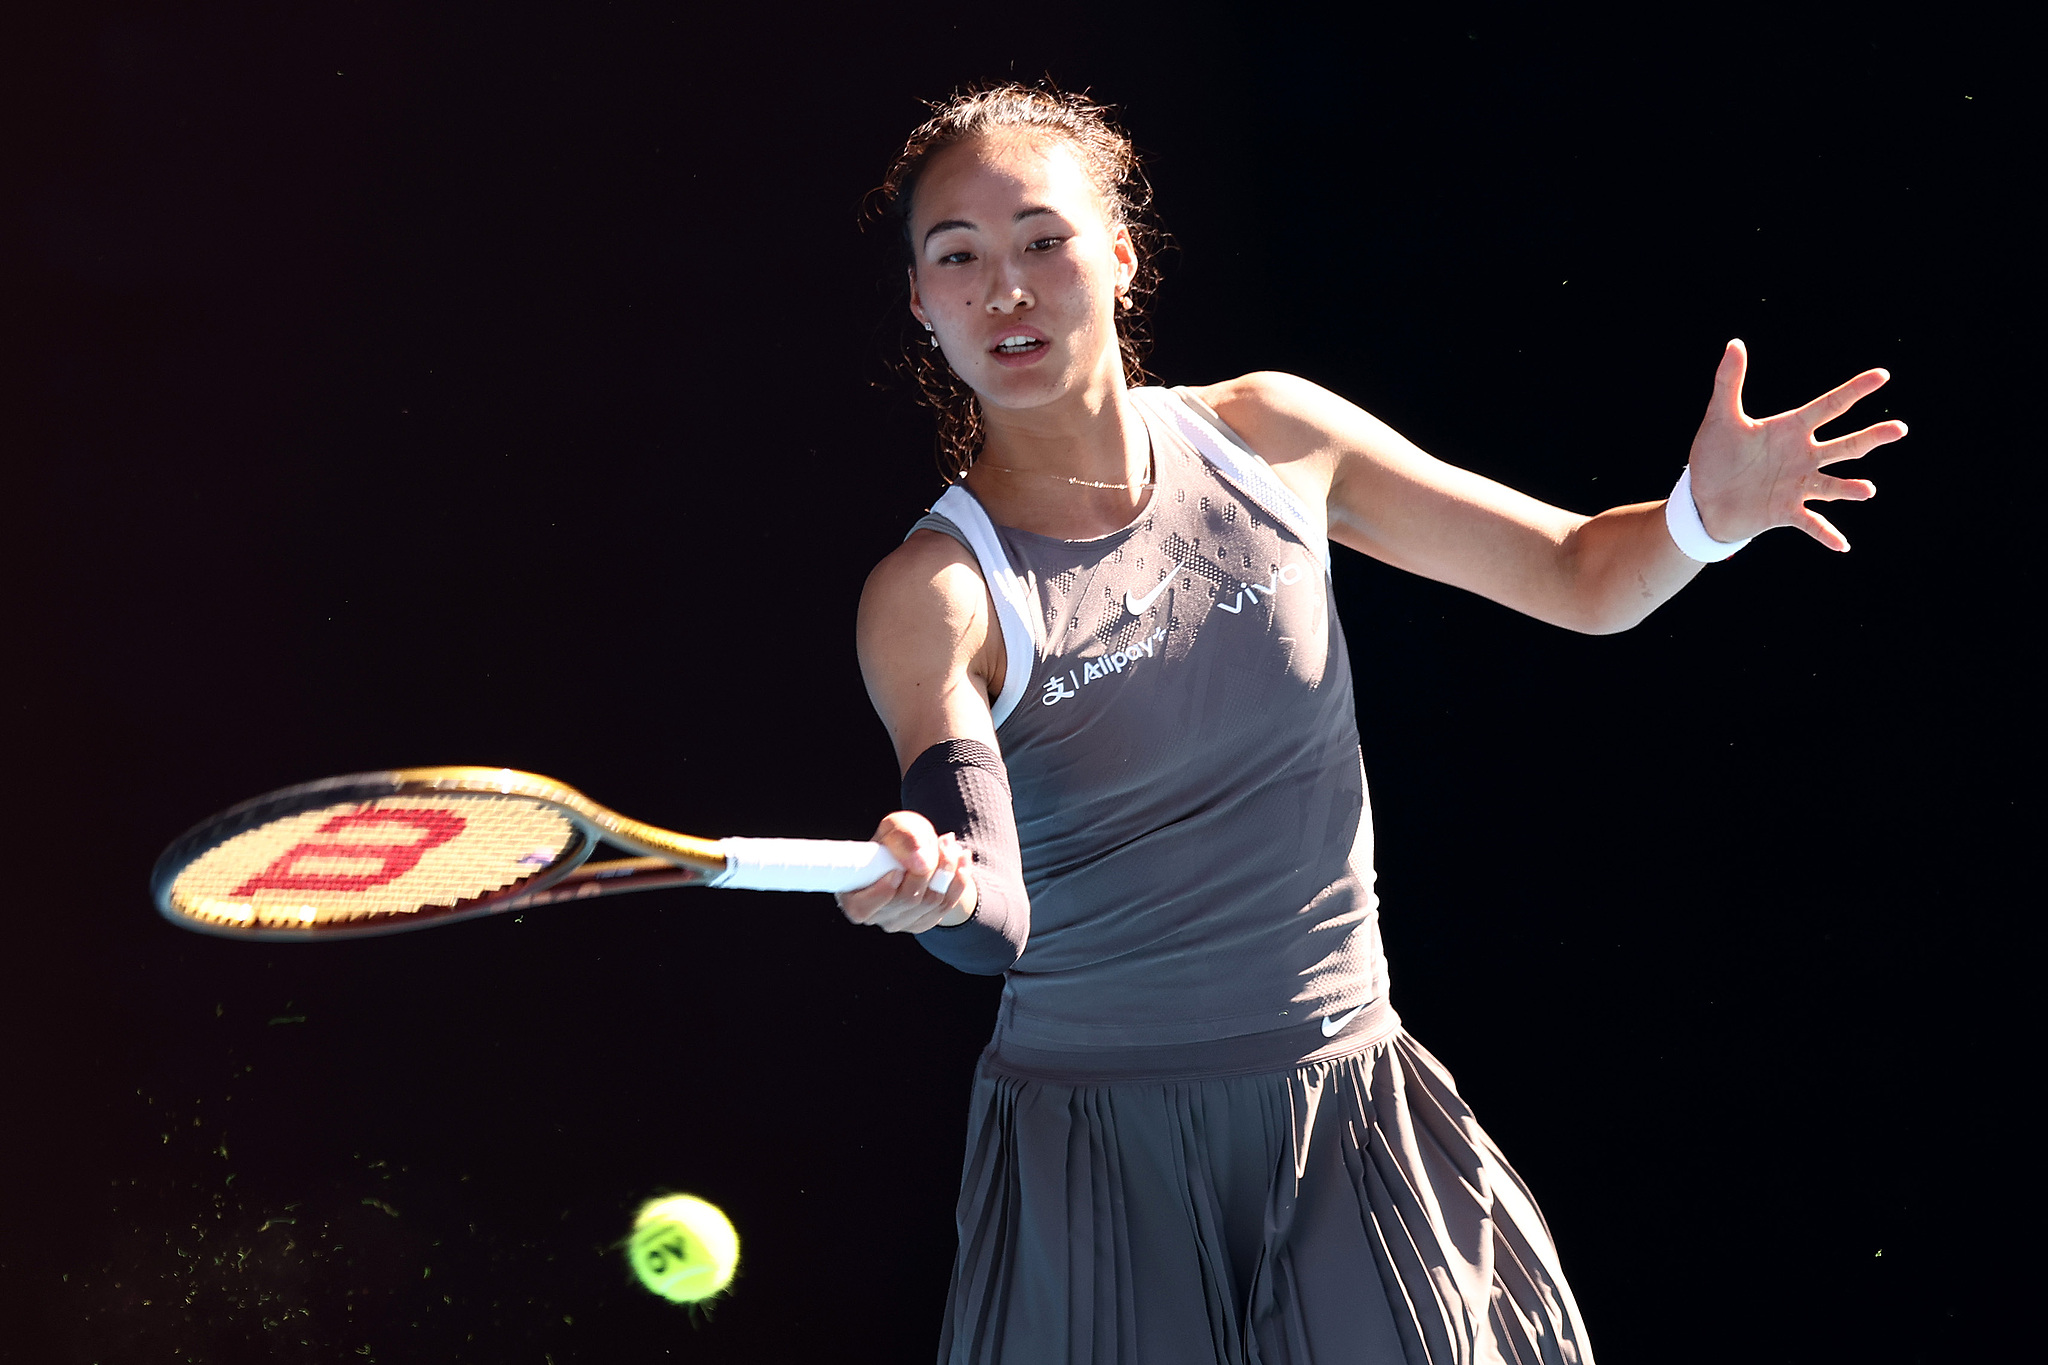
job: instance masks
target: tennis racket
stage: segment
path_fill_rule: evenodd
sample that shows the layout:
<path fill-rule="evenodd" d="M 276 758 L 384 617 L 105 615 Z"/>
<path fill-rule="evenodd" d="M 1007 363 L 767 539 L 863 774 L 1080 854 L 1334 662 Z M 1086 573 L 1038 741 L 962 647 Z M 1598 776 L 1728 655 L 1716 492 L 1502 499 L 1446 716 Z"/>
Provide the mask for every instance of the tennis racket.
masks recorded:
<path fill-rule="evenodd" d="M 751 838 L 699 839 L 631 820 L 546 777 L 507 769 L 439 767 L 356 774 L 290 787 L 242 803 L 195 827 L 167 848 L 152 871 L 152 896 L 167 919 L 189 929 L 242 939 L 323 939 L 388 934 L 457 920 L 624 892 L 684 886 L 827 892 L 858 889 L 901 865 L 875 842 Z M 640 856 L 605 862 L 586 861 L 601 842 Z"/>

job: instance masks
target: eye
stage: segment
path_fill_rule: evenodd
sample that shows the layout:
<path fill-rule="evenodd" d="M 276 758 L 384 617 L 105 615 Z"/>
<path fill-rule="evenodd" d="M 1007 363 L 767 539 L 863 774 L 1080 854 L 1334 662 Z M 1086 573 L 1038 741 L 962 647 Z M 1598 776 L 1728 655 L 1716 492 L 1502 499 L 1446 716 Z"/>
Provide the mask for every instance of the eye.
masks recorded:
<path fill-rule="evenodd" d="M 1027 246 L 1026 251 L 1043 251 L 1052 249 L 1062 244 L 1068 239 L 1063 236 L 1056 236 L 1037 239 Z"/>
<path fill-rule="evenodd" d="M 960 264 L 973 259 L 972 253 L 964 250 L 945 254 L 938 258 L 936 263 L 941 265 Z"/>

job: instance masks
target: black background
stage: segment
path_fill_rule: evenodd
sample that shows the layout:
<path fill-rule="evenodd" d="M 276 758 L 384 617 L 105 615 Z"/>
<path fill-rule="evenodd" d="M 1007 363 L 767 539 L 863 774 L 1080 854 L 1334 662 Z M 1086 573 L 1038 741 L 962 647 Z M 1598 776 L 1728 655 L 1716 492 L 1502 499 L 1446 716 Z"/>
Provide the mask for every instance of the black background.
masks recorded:
<path fill-rule="evenodd" d="M 250 794 L 324 774 L 430 763 L 500 764 L 553 774 L 634 816 L 690 831 L 862 837 L 892 801 L 895 774 L 850 647 L 860 579 L 936 493 L 928 421 L 882 364 L 899 333 L 888 242 L 858 225 L 861 202 L 928 98 L 971 79 L 1045 75 L 1123 106 L 1171 229 L 1153 369 L 1176 384 L 1277 367 L 1330 384 L 1436 453 L 1579 511 L 1662 496 L 1680 467 L 1727 336 L 1752 347 L 1751 413 L 1787 408 L 1875 363 L 1897 376 L 1855 419 L 1908 418 L 1914 435 L 1864 463 L 1881 498 L 1829 510 L 1857 548 L 1846 558 L 1777 531 L 1622 637 L 1573 637 L 1350 556 L 1337 569 L 1376 804 L 1395 1002 L 1538 1193 L 1603 1360 L 1980 1359 L 2029 1276 L 2009 1260 L 2033 1204 L 2021 1096 L 2005 1089 L 2035 950 L 2011 876 L 2020 835 L 2022 598 L 2040 511 L 2020 476 L 2039 368 L 2034 86 L 2003 72 L 2021 36 L 1963 10 L 1696 8 L 1624 23 L 1532 7 L 1115 9 L 442 4 L 76 4 L 6 20 L 4 215 L 6 754 L 14 864 L 4 910 L 4 1356 L 29 1362 L 927 1359 L 945 1283 L 967 1082 L 995 997 L 903 941 L 849 927 L 823 898 L 667 893 L 356 944 L 237 946 L 163 924 L 144 897 L 153 855 L 188 823 Z M 674 1188 L 720 1202 L 746 1246 L 736 1291 L 700 1321 L 634 1287 L 616 1247 L 641 1199 Z"/>

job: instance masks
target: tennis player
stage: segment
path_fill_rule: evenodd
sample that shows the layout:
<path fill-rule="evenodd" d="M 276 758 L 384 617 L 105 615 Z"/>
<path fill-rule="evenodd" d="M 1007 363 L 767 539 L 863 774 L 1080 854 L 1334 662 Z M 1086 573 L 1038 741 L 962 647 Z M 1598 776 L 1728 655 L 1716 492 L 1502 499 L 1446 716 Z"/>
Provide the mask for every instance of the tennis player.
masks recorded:
<path fill-rule="evenodd" d="M 906 868 L 838 899 L 852 921 L 908 934 L 957 968 L 1006 976 L 998 1019 L 974 1083 L 941 1361 L 1309 1365 L 1592 1360 L 1586 1332 L 1531 1193 L 1478 1124 L 1443 1066 L 1404 1032 L 1389 1002 L 1351 676 L 1328 573 L 1331 542 L 1578 632 L 1623 631 L 1760 531 L 1794 526 L 1835 551 L 1848 543 L 1808 502 L 1872 497 L 1874 486 L 1822 472 L 1906 434 L 1895 420 L 1822 442 L 1813 433 L 1887 380 L 1871 369 L 1797 410 L 1759 421 L 1741 411 L 1745 349 L 1728 344 L 1686 470 L 1670 498 L 1577 516 L 1435 459 L 1344 398 L 1289 374 L 1258 373 L 1194 388 L 1140 387 L 1131 342 L 1149 275 L 1144 185 L 1127 137 L 1089 100 L 1012 85 L 954 97 L 914 134 L 883 187 L 902 232 L 925 391 L 938 409 L 950 488 L 868 580 L 857 627 L 864 678 L 903 767 L 902 806 L 875 833 Z"/>

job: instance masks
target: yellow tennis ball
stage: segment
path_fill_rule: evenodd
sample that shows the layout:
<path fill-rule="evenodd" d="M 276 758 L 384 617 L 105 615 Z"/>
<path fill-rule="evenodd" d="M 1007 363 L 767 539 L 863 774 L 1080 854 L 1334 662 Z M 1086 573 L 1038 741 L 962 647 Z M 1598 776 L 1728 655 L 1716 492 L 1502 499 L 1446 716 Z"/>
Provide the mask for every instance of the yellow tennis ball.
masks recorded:
<path fill-rule="evenodd" d="M 740 1251 L 736 1231 L 721 1209 L 692 1195 L 681 1194 L 650 1201 L 637 1214 L 627 1251 L 635 1274 L 648 1290 L 677 1303 L 698 1303 L 717 1294 L 732 1281 Z"/>

